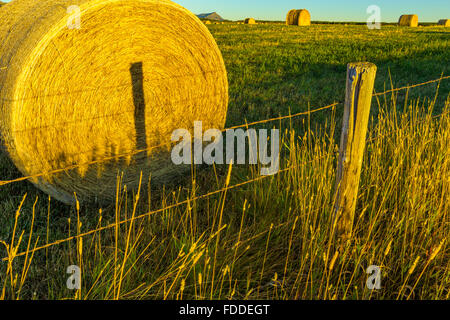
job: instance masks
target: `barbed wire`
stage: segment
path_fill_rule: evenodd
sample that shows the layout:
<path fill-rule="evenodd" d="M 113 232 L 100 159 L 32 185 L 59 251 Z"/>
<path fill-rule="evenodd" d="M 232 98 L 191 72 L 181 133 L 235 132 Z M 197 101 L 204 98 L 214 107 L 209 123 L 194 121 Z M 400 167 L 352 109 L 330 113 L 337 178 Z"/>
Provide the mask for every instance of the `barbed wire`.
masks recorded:
<path fill-rule="evenodd" d="M 65 167 L 40 173 L 9 180 L 0 181 L 0 187 L 9 184 L 42 177 L 47 175 L 51 175 L 92 165 L 120 159 L 126 157 L 131 157 L 145 152 L 149 152 L 157 148 L 168 147 L 174 143 L 172 142 L 164 143 L 144 149 L 124 153 L 82 163 L 70 165 Z M 316 109 L 284 116 L 277 117 L 243 124 L 224 129 L 221 131 L 232 130 L 252 126 L 260 124 L 294 118 L 300 116 L 313 114 L 313 113 L 329 109 L 343 103 L 344 102 L 335 102 L 335 103 Z M 425 85 L 441 81 L 442 80 L 450 78 L 450 76 L 441 76 L 440 78 L 428 81 L 422 83 L 389 90 L 381 93 L 374 93 L 373 96 L 378 96 L 393 92 Z M 77 153 L 80 154 L 90 153 L 93 151 L 89 150 L 89 151 Z"/>
<path fill-rule="evenodd" d="M 309 111 L 301 112 L 290 115 L 277 117 L 253 122 L 252 123 L 235 126 L 229 128 L 226 130 L 231 130 L 244 127 L 247 126 L 254 126 L 258 124 L 260 124 L 277 121 L 294 118 L 299 116 L 308 115 L 321 111 L 329 109 L 334 107 L 340 104 L 342 104 L 342 102 L 335 102 L 335 103 L 319 108 Z"/>
<path fill-rule="evenodd" d="M 281 173 L 287 172 L 296 168 L 330 157 L 331 154 L 335 157 L 336 152 L 327 153 L 322 156 L 299 164 L 295 164 L 280 170 L 275 175 L 265 176 L 259 176 L 255 178 L 210 192 L 202 195 L 187 199 L 183 201 L 143 214 L 114 223 L 109 224 L 105 226 L 90 230 L 86 232 L 63 239 L 62 239 L 16 254 L 13 258 L 19 257 L 58 245 L 64 243 L 91 235 L 103 231 L 114 228 L 127 223 L 145 218 L 158 213 L 164 212 L 164 211 L 176 208 L 182 205 L 187 205 L 198 200 L 202 200 L 229 190 L 235 189 L 249 184 L 267 179 L 271 177 L 275 177 Z M 398 129 L 385 135 L 380 135 L 366 140 L 366 143 L 372 142 L 376 140 L 381 139 L 400 129 Z M 431 119 L 435 119 L 449 113 L 450 111 L 443 112 L 444 113 L 430 117 Z M 288 221 L 271 228 L 273 229 L 287 225 L 291 221 Z M 267 230 L 260 233 L 252 238 L 258 237 L 268 232 Z M 325 205 L 313 211 L 323 210 L 322 209 L 329 205 Z M 9 257 L 5 257 L 1 261 L 8 261 Z M 426 119 L 420 122 L 425 122 L 429 120 Z"/>
<path fill-rule="evenodd" d="M 392 89 L 379 93 L 374 93 L 373 95 L 374 97 L 379 96 L 386 94 L 395 92 L 408 89 L 426 85 L 437 82 L 440 82 L 441 80 L 450 79 L 450 76 L 444 76 L 437 79 L 413 85 L 410 85 L 398 88 Z"/>
<path fill-rule="evenodd" d="M 13 258 L 19 257 L 31 253 L 67 242 L 76 239 L 81 238 L 128 223 L 132 221 L 137 220 L 184 205 L 197 200 L 201 200 L 226 191 L 234 189 L 275 176 L 261 176 L 230 186 L 223 188 L 170 205 L 144 214 L 139 215 L 133 218 L 127 219 L 85 232 L 74 236 L 59 240 L 16 254 Z M 268 119 L 258 121 L 228 128 L 221 130 L 223 131 L 252 126 L 259 124 L 288 119 L 303 115 L 307 115 L 332 108 L 343 102 L 337 102 L 327 106 L 304 112 Z M 122 156 L 115 155 L 107 159 L 103 159 L 83 164 L 74 165 L 37 175 L 29 176 L 7 181 L 0 181 L 0 186 L 11 183 L 26 180 L 53 173 L 61 172 L 83 166 L 115 159 Z M 278 171 L 276 175 L 289 171 L 297 167 L 306 165 L 313 162 L 318 161 L 330 156 L 330 152 L 321 157 L 299 164 L 295 164 L 284 169 Z M 376 96 L 409 88 L 428 84 L 450 78 L 450 76 L 410 86 L 389 90 L 383 93 L 373 94 Z M 128 153 L 123 156 L 128 156 L 146 151 L 163 146 L 168 144 L 164 144 L 159 146 L 155 146 L 144 150 L 139 150 L 132 153 Z M 380 139 L 388 135 L 381 135 L 376 137 L 368 139 L 366 143 Z M 448 111 L 440 115 L 434 116 L 432 118 L 438 117 L 448 113 Z M 1 260 L 5 261 L 9 260 L 9 257 L 6 257 Z"/>
<path fill-rule="evenodd" d="M 102 231 L 114 228 L 127 223 L 145 218 L 155 214 L 163 212 L 167 210 L 173 209 L 182 205 L 185 205 L 195 201 L 204 199 L 223 192 L 234 189 L 256 182 L 277 176 L 282 173 L 287 172 L 298 167 L 305 166 L 308 164 L 321 160 L 330 156 L 330 153 L 327 153 L 322 156 L 302 163 L 298 163 L 278 171 L 275 175 L 261 176 L 239 183 L 229 186 L 201 195 L 186 199 L 186 200 L 143 214 L 114 223 L 101 227 L 76 235 L 63 239 L 58 240 L 14 255 L 14 258 L 38 251 L 73 240 L 85 237 L 96 233 Z M 2 261 L 8 261 L 9 257 L 4 257 Z"/>
<path fill-rule="evenodd" d="M 168 142 L 153 146 L 148 148 L 106 157 L 100 159 L 82 163 L 80 164 L 76 164 L 57 169 L 26 176 L 10 180 L 6 180 L 0 181 L 0 187 L 9 184 L 22 181 L 39 178 L 47 175 L 51 175 L 83 167 L 106 162 L 117 159 L 126 157 L 135 156 L 142 153 L 152 151 L 152 150 L 164 147 L 168 147 L 176 142 Z M 280 120 L 280 118 L 284 118 L 285 119 L 295 117 L 302 115 L 307 115 L 312 114 L 316 112 L 324 110 L 329 109 L 339 104 L 340 103 L 333 103 L 333 104 L 320 108 L 312 110 L 305 112 L 297 113 L 289 116 L 281 117 L 276 118 L 263 120 L 232 127 L 230 128 L 222 129 L 221 132 L 225 132 L 228 130 L 233 130 L 238 128 L 242 128 L 252 126 L 263 123 Z M 88 151 L 85 153 L 89 153 L 92 151 Z M 82 154 L 81 152 L 76 154 Z"/>
<path fill-rule="evenodd" d="M 12 131 L 12 133 L 18 133 L 37 130 L 54 128 L 70 124 L 77 124 L 89 121 L 114 117 L 135 112 L 135 109 L 128 109 L 124 111 L 95 117 L 62 122 L 43 126 Z M 441 81 L 450 78 L 450 75 L 436 79 L 421 83 L 388 90 L 380 93 L 373 93 L 374 97 L 407 89 L 421 86 Z M 212 95 L 209 93 L 206 94 L 179 100 L 169 101 L 170 104 L 190 101 L 209 97 L 215 97 L 221 94 L 216 94 Z M 129 86 L 129 83 L 117 86 L 92 88 L 87 90 L 80 90 L 67 93 L 69 95 L 103 89 L 117 88 Z M 273 121 L 286 119 L 297 116 L 300 114 L 290 115 L 258 121 L 257 123 L 265 123 Z M 219 71 L 211 71 L 209 72 L 203 72 L 198 74 L 216 73 Z M 143 82 L 156 81 L 152 79 L 144 79 Z M 182 76 L 177 76 L 174 78 L 183 78 L 188 76 L 184 75 Z M 169 78 L 161 78 L 157 80 L 169 80 Z M 9 101 L 13 102 L 18 100 L 8 100 L 2 99 L 5 101 Z M 45 97 L 54 96 L 52 95 L 46 95 Z M 29 98 L 32 99 L 36 99 L 40 97 Z M 61 96 L 65 94 L 57 94 Z M 229 128 L 233 129 L 234 127 Z"/>

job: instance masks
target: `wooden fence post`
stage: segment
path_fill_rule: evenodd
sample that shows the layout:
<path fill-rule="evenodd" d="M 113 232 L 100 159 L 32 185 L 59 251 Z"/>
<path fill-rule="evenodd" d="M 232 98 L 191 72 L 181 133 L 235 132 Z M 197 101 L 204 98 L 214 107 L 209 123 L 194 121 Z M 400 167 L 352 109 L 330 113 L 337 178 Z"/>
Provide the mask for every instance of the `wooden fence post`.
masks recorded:
<path fill-rule="evenodd" d="M 343 123 L 339 154 L 339 159 L 337 171 L 335 212 L 336 218 L 337 236 L 342 239 L 348 239 L 352 233 L 359 184 L 367 131 L 373 91 L 377 68 L 374 64 L 366 62 L 361 63 L 350 63 L 347 67 L 346 93 Z"/>

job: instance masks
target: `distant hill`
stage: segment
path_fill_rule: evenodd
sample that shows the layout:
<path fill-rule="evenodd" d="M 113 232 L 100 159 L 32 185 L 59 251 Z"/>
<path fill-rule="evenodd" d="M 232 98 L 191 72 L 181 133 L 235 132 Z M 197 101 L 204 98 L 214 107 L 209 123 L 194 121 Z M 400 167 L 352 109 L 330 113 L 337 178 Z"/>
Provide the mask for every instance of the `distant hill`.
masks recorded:
<path fill-rule="evenodd" d="M 214 21 L 225 21 L 220 15 L 215 12 L 211 12 L 213 13 L 208 13 L 198 14 L 197 17 L 201 19 L 209 20 Z"/>

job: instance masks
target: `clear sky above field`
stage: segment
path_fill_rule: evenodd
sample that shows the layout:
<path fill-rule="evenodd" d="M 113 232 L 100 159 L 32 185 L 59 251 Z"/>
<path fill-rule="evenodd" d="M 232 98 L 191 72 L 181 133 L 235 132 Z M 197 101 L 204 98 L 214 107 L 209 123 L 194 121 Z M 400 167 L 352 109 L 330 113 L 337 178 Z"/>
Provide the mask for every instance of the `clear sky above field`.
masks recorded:
<path fill-rule="evenodd" d="M 380 7 L 382 20 L 384 22 L 397 22 L 400 15 L 403 14 L 413 13 L 418 15 L 421 22 L 436 22 L 440 19 L 450 19 L 450 0 L 430 0 L 426 1 L 422 0 L 173 0 L 196 14 L 213 12 L 215 11 L 221 15 L 224 19 L 236 20 L 251 17 L 262 20 L 285 20 L 286 14 L 290 9 L 298 9 L 305 8 L 309 10 L 312 16 L 312 20 L 319 21 L 356 21 L 365 22 L 369 16 L 366 12 L 367 7 L 371 5 L 376 5 Z M 11 0 L 1 0 L 8 3 Z"/>
<path fill-rule="evenodd" d="M 368 0 L 259 0 L 174 0 L 178 3 L 196 14 L 216 11 L 225 19 L 235 20 L 250 17 L 263 20 L 285 20 L 287 12 L 291 9 L 300 9 L 305 8 L 309 10 L 312 16 L 312 20 L 321 21 L 358 21 L 365 22 L 369 16 L 366 12 L 367 7 L 371 5 L 376 5 L 380 7 L 383 22 L 397 22 L 400 15 L 403 14 L 413 13 L 418 14 L 420 22 L 436 22 L 440 19 L 446 18 L 450 18 L 450 0 Z"/>

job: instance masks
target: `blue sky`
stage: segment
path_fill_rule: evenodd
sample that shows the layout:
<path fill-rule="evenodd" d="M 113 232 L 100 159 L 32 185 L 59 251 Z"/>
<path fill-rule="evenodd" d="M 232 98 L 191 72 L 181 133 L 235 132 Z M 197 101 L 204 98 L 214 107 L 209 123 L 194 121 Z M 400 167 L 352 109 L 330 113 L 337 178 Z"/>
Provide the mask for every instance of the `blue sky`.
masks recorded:
<path fill-rule="evenodd" d="M 305 8 L 309 10 L 312 16 L 312 20 L 331 21 L 358 21 L 365 22 L 369 16 L 366 12 L 367 7 L 371 5 L 376 5 L 380 7 L 383 22 L 397 22 L 400 15 L 403 14 L 414 13 L 419 15 L 419 21 L 424 22 L 436 22 L 440 19 L 446 18 L 450 18 L 450 0 L 338 0 L 225 0 L 175 0 L 175 2 L 183 6 L 196 14 L 216 11 L 225 19 L 235 20 L 250 17 L 263 20 L 284 20 L 287 12 L 291 9 L 300 9 Z"/>
<path fill-rule="evenodd" d="M 312 20 L 327 21 L 356 21 L 365 22 L 369 16 L 366 12 L 367 7 L 371 5 L 376 5 L 380 7 L 382 22 L 396 22 L 401 14 L 415 13 L 419 15 L 419 21 L 424 22 L 436 22 L 440 19 L 446 18 L 450 19 L 450 0 L 333 0 L 175 0 L 173 1 L 183 6 L 196 14 L 217 11 L 224 19 L 236 20 L 248 17 L 252 17 L 263 20 L 284 20 L 287 12 L 291 9 L 300 9 L 305 8 L 309 10 L 312 16 Z"/>

